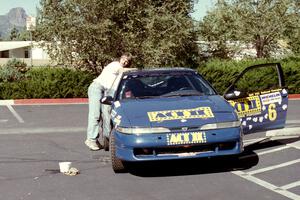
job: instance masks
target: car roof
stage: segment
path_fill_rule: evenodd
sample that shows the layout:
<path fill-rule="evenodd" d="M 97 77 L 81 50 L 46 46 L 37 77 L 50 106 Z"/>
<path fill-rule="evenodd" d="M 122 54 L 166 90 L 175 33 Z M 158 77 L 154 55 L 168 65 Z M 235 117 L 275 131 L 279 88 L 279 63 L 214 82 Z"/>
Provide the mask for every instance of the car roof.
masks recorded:
<path fill-rule="evenodd" d="M 152 68 L 136 69 L 130 69 L 126 71 L 123 72 L 124 75 L 143 75 L 152 74 L 161 73 L 161 74 L 165 73 L 169 73 L 173 72 L 182 73 L 191 72 L 196 73 L 196 71 L 192 69 L 188 68 L 170 67 L 166 68 Z"/>

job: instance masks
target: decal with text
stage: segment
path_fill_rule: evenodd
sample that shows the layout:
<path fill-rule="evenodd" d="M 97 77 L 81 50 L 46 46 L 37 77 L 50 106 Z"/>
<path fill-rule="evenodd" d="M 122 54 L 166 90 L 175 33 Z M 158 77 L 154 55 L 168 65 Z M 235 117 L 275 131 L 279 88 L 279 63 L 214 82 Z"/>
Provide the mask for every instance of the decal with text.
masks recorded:
<path fill-rule="evenodd" d="M 167 134 L 167 144 L 170 145 L 186 144 L 190 144 L 205 143 L 207 142 L 206 137 L 206 136 L 205 132 L 192 132 L 188 133 L 177 133 Z"/>
<path fill-rule="evenodd" d="M 173 110 L 155 111 L 149 112 L 147 113 L 149 118 L 150 122 L 160 122 L 168 120 L 173 120 L 192 119 L 198 118 L 203 119 L 212 118 L 215 116 L 214 115 L 210 107 L 197 107 L 199 108 L 189 109 Z"/>

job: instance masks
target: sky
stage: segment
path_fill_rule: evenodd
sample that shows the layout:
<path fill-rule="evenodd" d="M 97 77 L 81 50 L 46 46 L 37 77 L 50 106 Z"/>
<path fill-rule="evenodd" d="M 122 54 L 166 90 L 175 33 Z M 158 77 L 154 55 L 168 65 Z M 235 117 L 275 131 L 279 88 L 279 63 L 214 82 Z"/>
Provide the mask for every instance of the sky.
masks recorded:
<path fill-rule="evenodd" d="M 0 15 L 4 15 L 8 13 L 11 8 L 19 7 L 23 7 L 28 15 L 32 16 L 36 16 L 36 7 L 39 7 L 39 4 L 40 0 L 0 0 Z M 216 1 L 217 0 L 198 0 L 198 3 L 194 5 L 196 6 L 194 8 L 195 12 L 190 15 L 194 18 L 194 19 L 199 21 L 201 19 L 205 16 L 206 12 L 211 8 Z"/>

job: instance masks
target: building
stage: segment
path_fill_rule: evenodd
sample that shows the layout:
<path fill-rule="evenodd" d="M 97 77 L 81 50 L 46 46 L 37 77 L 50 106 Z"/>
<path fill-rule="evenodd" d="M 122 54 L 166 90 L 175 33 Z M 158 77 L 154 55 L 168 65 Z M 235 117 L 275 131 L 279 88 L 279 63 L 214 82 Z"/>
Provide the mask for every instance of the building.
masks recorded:
<path fill-rule="evenodd" d="M 19 59 L 20 60 L 24 62 L 29 66 L 36 66 L 53 65 L 53 63 L 49 57 L 46 50 L 38 45 L 38 43 L 33 41 L 0 41 L 0 65 L 4 64 L 9 60 L 13 58 Z"/>

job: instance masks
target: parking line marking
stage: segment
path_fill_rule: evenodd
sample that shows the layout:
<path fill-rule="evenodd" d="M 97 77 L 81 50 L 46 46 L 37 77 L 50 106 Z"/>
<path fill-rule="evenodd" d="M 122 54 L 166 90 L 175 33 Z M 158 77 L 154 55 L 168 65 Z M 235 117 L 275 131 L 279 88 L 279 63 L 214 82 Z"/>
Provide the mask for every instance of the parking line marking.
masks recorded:
<path fill-rule="evenodd" d="M 16 118 L 19 122 L 20 123 L 24 123 L 24 121 L 19 114 L 15 111 L 11 105 L 7 105 L 8 108 L 11 112 Z"/>
<path fill-rule="evenodd" d="M 298 159 L 291 161 L 287 162 L 272 166 L 267 167 L 252 171 L 248 172 L 249 175 L 252 175 L 268 171 L 283 167 L 284 167 L 295 164 L 299 162 L 300 162 L 300 159 Z"/>
<path fill-rule="evenodd" d="M 299 186 L 300 186 L 300 181 L 297 181 L 283 186 L 281 186 L 281 188 L 287 190 L 291 188 L 293 188 Z"/>
<path fill-rule="evenodd" d="M 262 155 L 275 152 L 290 148 L 292 148 L 292 146 L 284 146 L 282 147 L 281 147 L 274 149 L 269 150 L 256 153 L 258 155 Z"/>
<path fill-rule="evenodd" d="M 255 177 L 241 171 L 233 171 L 232 173 L 240 177 L 257 184 L 276 193 L 280 194 L 284 196 L 293 200 L 299 200 L 300 198 L 300 196 L 291 192 L 290 192 L 286 190 L 281 187 L 278 187 L 270 183 Z"/>
<path fill-rule="evenodd" d="M 293 123 L 298 124 L 300 123 L 300 120 L 286 120 L 286 124 L 295 124 Z"/>
<path fill-rule="evenodd" d="M 297 149 L 300 149 L 300 141 L 299 141 L 292 143 L 286 145 L 293 147 Z"/>
<path fill-rule="evenodd" d="M 1 131 L 0 135 L 13 134 L 20 134 L 18 135 L 27 134 L 37 134 L 58 133 L 71 133 L 80 132 L 84 132 L 86 131 L 86 127 L 51 127 L 53 128 L 45 127 L 41 127 L 39 128 L 15 128 L 1 129 Z"/>

